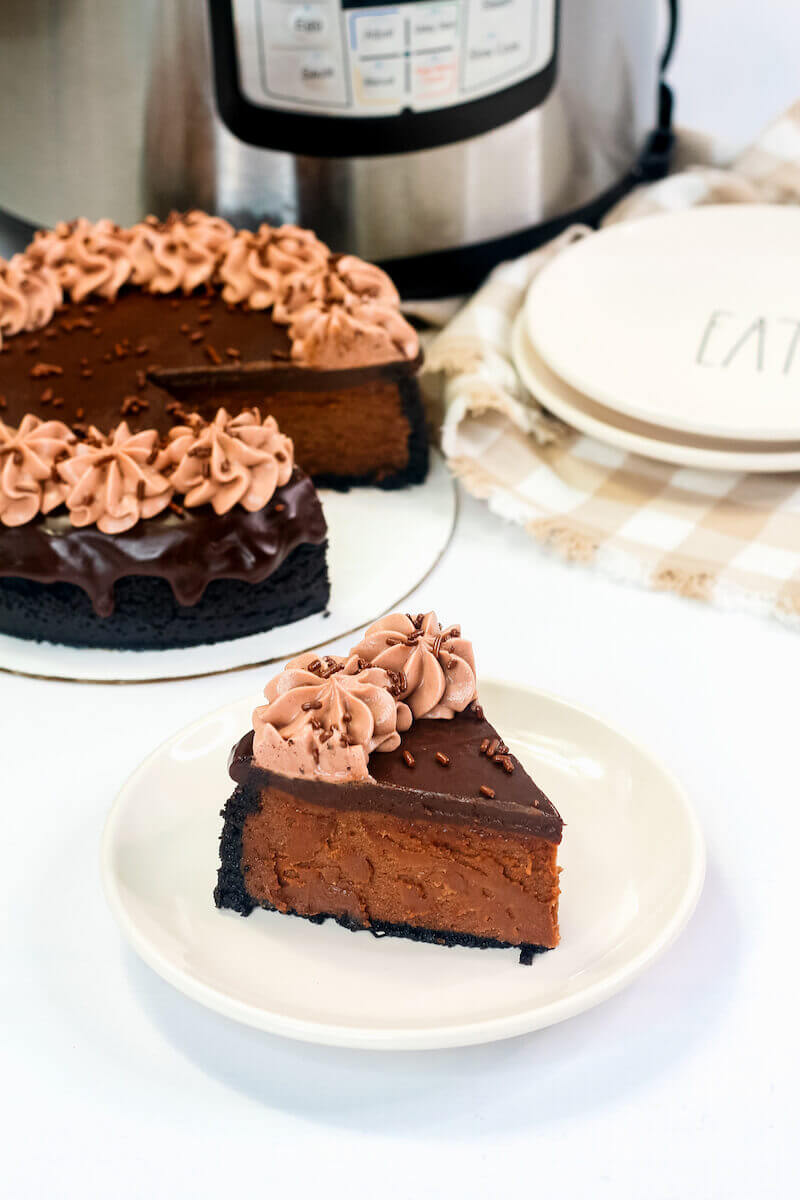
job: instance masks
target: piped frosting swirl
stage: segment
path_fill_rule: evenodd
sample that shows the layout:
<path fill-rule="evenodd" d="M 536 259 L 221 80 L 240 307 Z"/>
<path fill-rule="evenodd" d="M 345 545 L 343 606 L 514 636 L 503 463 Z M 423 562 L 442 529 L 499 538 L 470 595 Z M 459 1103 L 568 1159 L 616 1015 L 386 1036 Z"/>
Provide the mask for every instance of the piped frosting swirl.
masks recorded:
<path fill-rule="evenodd" d="M 147 518 L 157 515 L 170 503 L 174 489 L 167 476 L 161 472 L 166 460 L 159 448 L 157 433 L 152 430 L 132 434 L 124 420 L 107 439 L 92 427 L 86 442 L 78 443 L 75 455 L 61 462 L 57 468 L 60 476 L 67 484 L 65 499 L 72 524 L 78 527 L 94 524 L 103 532 L 112 534 L 122 532 L 134 526 L 141 517 Z"/>
<path fill-rule="evenodd" d="M 400 734 L 409 728 L 414 718 L 451 718 L 477 698 L 473 649 L 456 625 L 443 630 L 433 612 L 413 616 L 396 612 L 373 624 L 347 657 L 329 656 L 321 658 L 310 652 L 290 661 L 265 687 L 266 704 L 253 711 L 255 764 L 283 775 L 369 781 L 368 760 L 374 750 L 390 751 L 400 746 Z"/>
<path fill-rule="evenodd" d="M 75 302 L 83 302 L 91 293 L 107 299 L 114 299 L 131 274 L 130 245 L 130 233 L 106 219 L 93 223 L 84 218 L 73 221 L 59 223 L 53 230 L 37 232 L 27 254 L 33 263 L 53 271 L 62 290 Z"/>
<path fill-rule="evenodd" d="M 294 471 L 293 441 L 281 433 L 273 416 L 262 417 L 256 407 L 232 417 L 222 408 L 210 424 L 196 414 L 171 430 L 164 446 L 153 428 L 132 435 L 125 420 L 106 436 L 92 426 L 83 442 L 62 421 L 43 421 L 27 414 L 17 430 L 0 422 L 0 523 L 19 526 L 65 503 L 73 526 L 96 524 L 104 532 L 120 534 L 142 519 L 157 516 L 178 493 L 189 508 L 209 503 L 219 515 L 239 504 L 251 513 L 266 507 L 277 489 L 288 483 Z"/>
<path fill-rule="evenodd" d="M 399 296 L 383 270 L 352 255 L 335 255 L 310 231 L 289 224 L 275 228 L 264 223 L 257 232 L 235 231 L 226 221 L 197 210 L 171 214 L 165 222 L 151 216 L 127 229 L 107 220 L 62 222 L 52 230 L 38 232 L 25 252 L 0 265 L 0 335 L 44 328 L 65 296 L 78 304 L 94 294 L 112 302 L 124 286 L 136 286 L 153 293 L 192 292 L 201 287 L 221 287 L 224 300 L 258 310 L 271 309 L 274 321 L 288 326 L 294 361 L 305 366 L 331 369 L 416 359 L 419 352 L 418 336 L 399 311 Z"/>
<path fill-rule="evenodd" d="M 63 298 L 63 291 L 56 271 L 45 264 L 38 263 L 23 254 L 16 254 L 7 262 L 0 261 L 0 345 L 4 334 L 12 336 L 23 331 L 30 331 L 41 328 L 49 323 Z"/>
<path fill-rule="evenodd" d="M 227 248 L 219 268 L 219 278 L 223 285 L 222 298 L 231 303 L 246 303 L 253 309 L 264 309 L 280 303 L 283 299 L 289 277 L 314 277 L 325 268 L 329 255 L 328 247 L 310 231 L 289 224 L 276 228 L 263 224 L 256 233 L 241 231 L 234 236 Z"/>
<path fill-rule="evenodd" d="M 32 415 L 25 415 L 18 429 L 7 426 L 0 420 L 0 522 L 8 527 L 27 523 L 39 513 L 48 513 L 59 505 L 65 498 L 67 486 L 58 473 L 57 462 L 68 457 L 76 441 L 75 435 L 61 421 L 53 420 L 44 422 Z"/>
<path fill-rule="evenodd" d="M 472 644 L 461 636 L 460 627 L 456 625 L 443 629 L 433 611 L 413 617 L 407 614 L 395 613 L 381 619 L 369 627 L 363 640 L 353 649 L 353 653 L 365 661 L 393 672 L 401 677 L 403 685 L 399 694 L 410 707 L 415 719 L 426 717 L 447 719 L 464 710 L 476 697 L 476 674 Z"/>
<path fill-rule="evenodd" d="M 221 254 L 225 252 L 234 234 L 233 228 L 225 221 L 199 211 L 192 211 L 184 215 L 173 213 L 164 223 L 150 217 L 131 228 L 129 253 L 132 283 L 154 293 L 168 293 L 179 290 L 186 294 L 215 280 Z"/>
<path fill-rule="evenodd" d="M 397 309 L 375 302 L 348 301 L 323 307 L 311 302 L 294 314 L 289 329 L 292 345 L 292 358 L 297 362 L 332 369 L 358 365 L 366 361 L 374 363 L 394 361 L 399 357 L 413 359 L 418 352 L 418 337 Z"/>
<path fill-rule="evenodd" d="M 287 667 L 266 686 L 265 693 L 267 703 L 254 711 L 254 756 L 258 762 L 291 777 L 302 775 L 368 780 L 368 756 L 374 751 L 391 751 L 399 745 L 401 732 L 411 726 L 411 713 L 395 696 L 397 681 L 384 669 L 367 666 L 353 656 L 346 659 L 330 657 L 324 660 L 311 653 L 291 660 Z"/>
<path fill-rule="evenodd" d="M 248 410 L 232 418 L 223 407 L 209 425 L 195 415 L 188 425 L 176 426 L 170 433 L 165 458 L 175 469 L 171 476 L 172 486 L 184 495 L 184 504 L 189 508 L 210 502 L 218 514 L 225 513 L 238 503 L 251 513 L 265 507 L 278 487 L 287 483 L 294 468 L 293 441 L 281 433 L 274 418 L 269 415 L 262 421 L 259 409 Z"/>

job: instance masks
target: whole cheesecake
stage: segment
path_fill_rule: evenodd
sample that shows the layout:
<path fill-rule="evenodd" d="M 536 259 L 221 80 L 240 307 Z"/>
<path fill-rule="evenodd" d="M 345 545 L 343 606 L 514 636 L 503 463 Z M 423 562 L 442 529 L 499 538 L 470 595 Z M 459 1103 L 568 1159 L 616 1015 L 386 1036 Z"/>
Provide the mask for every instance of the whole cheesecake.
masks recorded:
<path fill-rule="evenodd" d="M 314 485 L 402 487 L 425 479 L 428 442 L 415 374 L 420 360 L 417 336 L 399 312 L 397 292 L 384 272 L 351 256 L 334 256 L 311 232 L 288 226 L 236 232 L 223 220 L 194 212 L 122 229 L 110 223 L 79 220 L 36 235 L 27 250 L 0 267 L 0 632 L 73 644 L 144 649 L 193 644 L 252 633 L 320 611 L 327 605 L 326 527 Z"/>
<path fill-rule="evenodd" d="M 523 961 L 558 944 L 559 871 L 557 857 L 563 824 L 558 812 L 507 747 L 478 704 L 473 653 L 457 627 L 441 628 L 434 614 L 393 614 L 376 623 L 347 657 L 303 655 L 292 661 L 264 689 L 267 703 L 253 712 L 253 727 L 232 750 L 229 772 L 237 786 L 225 807 L 215 903 L 247 916 L 256 906 L 321 922 L 329 917 L 348 928 L 450 945 L 518 947 Z"/>

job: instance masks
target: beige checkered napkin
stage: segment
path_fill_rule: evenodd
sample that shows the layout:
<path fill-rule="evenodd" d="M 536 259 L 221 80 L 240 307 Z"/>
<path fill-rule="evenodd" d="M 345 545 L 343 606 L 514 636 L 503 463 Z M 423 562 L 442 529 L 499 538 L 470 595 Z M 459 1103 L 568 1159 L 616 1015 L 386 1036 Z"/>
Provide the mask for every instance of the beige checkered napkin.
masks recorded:
<path fill-rule="evenodd" d="M 662 464 L 619 450 L 580 434 L 545 413 L 525 391 L 511 363 L 511 329 L 530 282 L 552 256 L 590 230 L 575 227 L 544 248 L 499 267 L 429 346 L 425 368 L 428 386 L 437 385 L 444 408 L 442 446 L 449 465 L 473 494 L 485 499 L 496 514 L 522 524 L 541 543 L 556 548 L 571 559 L 592 563 L 622 578 L 709 601 L 767 612 L 800 624 L 800 475 L 752 475 L 694 470 Z M 630 194 L 607 218 L 608 222 L 700 204 L 762 201 L 800 204 L 800 102 L 727 169 L 697 166 Z"/>

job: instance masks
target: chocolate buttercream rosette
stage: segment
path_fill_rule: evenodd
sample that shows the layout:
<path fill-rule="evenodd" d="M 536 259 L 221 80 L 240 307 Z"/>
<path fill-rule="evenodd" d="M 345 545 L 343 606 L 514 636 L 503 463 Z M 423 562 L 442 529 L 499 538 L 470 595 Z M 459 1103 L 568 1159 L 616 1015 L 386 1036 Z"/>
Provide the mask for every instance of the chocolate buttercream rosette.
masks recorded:
<path fill-rule="evenodd" d="M 141 520 L 158 516 L 179 497 L 188 509 L 208 504 L 221 516 L 238 504 L 250 513 L 266 507 L 277 489 L 289 483 L 295 467 L 293 442 L 280 431 L 274 418 L 253 408 L 232 417 L 221 407 L 211 423 L 196 414 L 185 414 L 187 423 L 173 427 L 164 445 L 154 429 L 132 433 L 124 420 L 106 436 L 93 425 L 81 440 L 61 421 L 42 421 L 31 415 L 25 416 L 17 429 L 0 421 L 0 524 L 17 527 L 65 506 L 73 527 L 97 526 L 103 533 L 116 534 L 129 530 Z"/>
<path fill-rule="evenodd" d="M 196 210 L 172 214 L 163 222 L 151 216 L 127 229 L 106 219 L 95 222 L 82 218 L 37 233 L 28 248 L 8 261 L 0 260 L 0 338 L 46 328 L 65 299 L 79 304 L 95 296 L 112 302 L 125 287 L 136 287 L 159 296 L 175 292 L 188 295 L 204 287 L 219 290 L 224 301 L 257 310 L 271 310 L 274 322 L 288 326 L 292 360 L 300 365 L 330 369 L 416 359 L 419 353 L 418 336 L 399 311 L 399 297 L 389 277 L 381 269 L 351 255 L 336 255 L 310 231 L 291 225 L 276 227 L 264 224 L 256 231 L 236 231 L 223 219 Z"/>
<path fill-rule="evenodd" d="M 254 763 L 277 774 L 370 782 L 368 764 L 371 753 L 396 750 L 415 719 L 449 719 L 477 701 L 477 690 L 472 643 L 462 638 L 459 625 L 442 629 L 434 612 L 414 616 L 395 612 L 370 626 L 363 640 L 346 657 L 308 653 L 293 659 L 265 687 L 266 704 L 253 711 Z"/>

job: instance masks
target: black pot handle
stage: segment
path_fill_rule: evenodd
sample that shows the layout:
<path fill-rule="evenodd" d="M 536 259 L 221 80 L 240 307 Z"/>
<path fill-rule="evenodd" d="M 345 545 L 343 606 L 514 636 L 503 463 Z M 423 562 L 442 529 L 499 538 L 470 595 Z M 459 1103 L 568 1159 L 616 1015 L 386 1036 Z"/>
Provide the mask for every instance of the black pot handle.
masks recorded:
<path fill-rule="evenodd" d="M 640 158 L 632 174 L 632 184 L 651 182 L 663 177 L 668 173 L 674 147 L 673 113 L 674 103 L 672 90 L 662 77 L 659 86 L 657 125 L 648 138 Z M 679 0 L 669 0 L 669 25 L 667 41 L 660 62 L 662 76 L 671 59 L 677 38 L 679 22 Z"/>
<path fill-rule="evenodd" d="M 660 66 L 662 73 L 666 70 L 671 60 L 674 51 L 678 33 L 679 25 L 679 0 L 669 0 L 669 25 L 667 41 L 660 62 Z"/>

